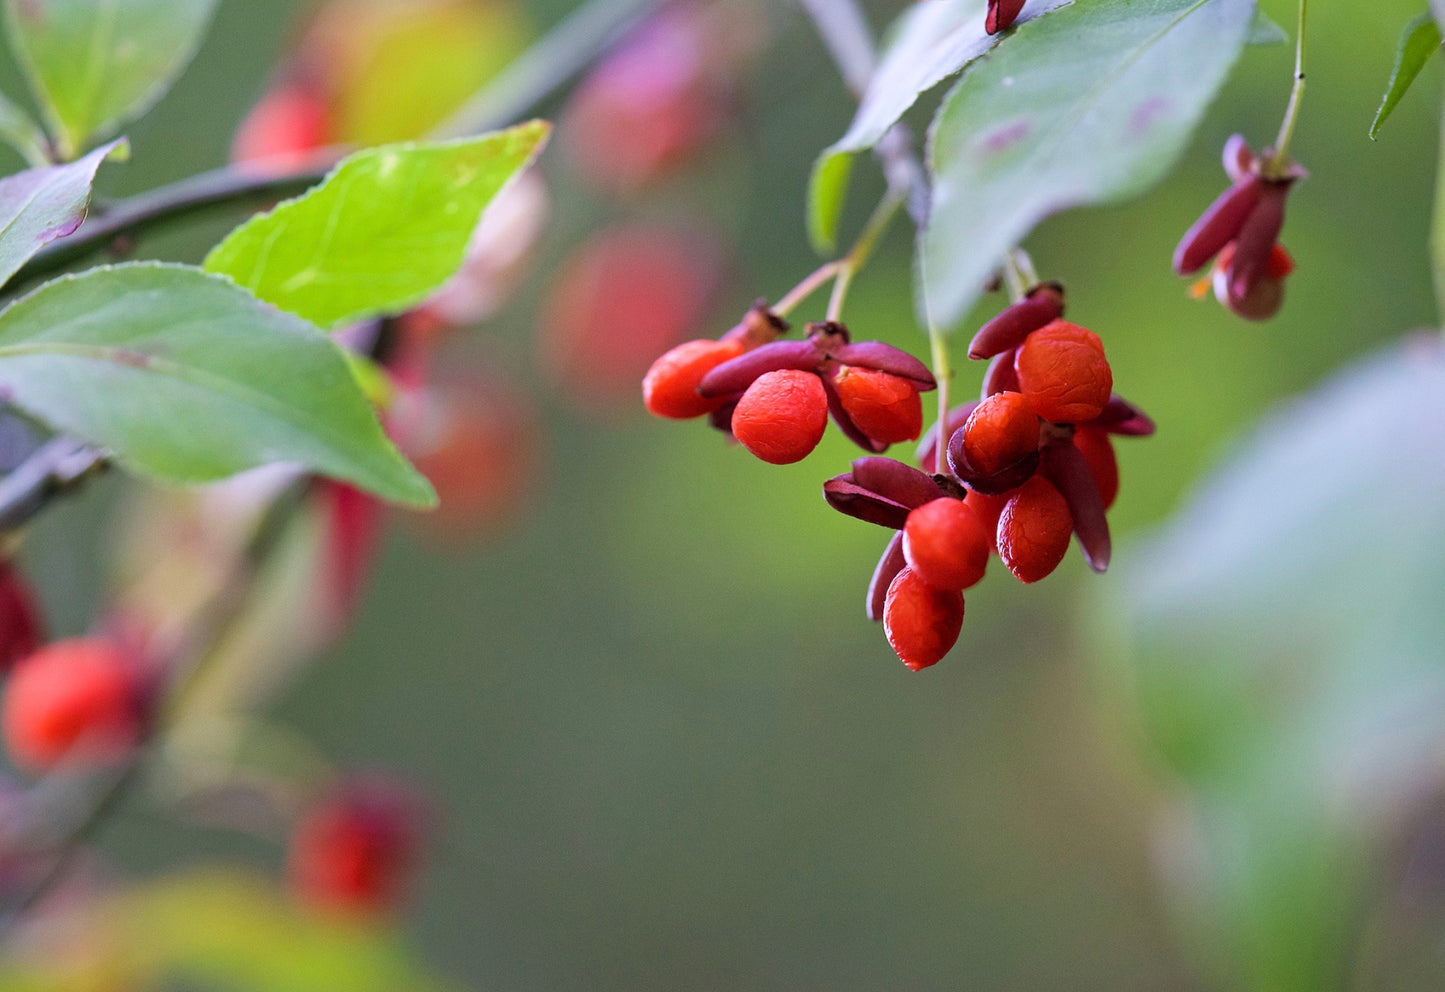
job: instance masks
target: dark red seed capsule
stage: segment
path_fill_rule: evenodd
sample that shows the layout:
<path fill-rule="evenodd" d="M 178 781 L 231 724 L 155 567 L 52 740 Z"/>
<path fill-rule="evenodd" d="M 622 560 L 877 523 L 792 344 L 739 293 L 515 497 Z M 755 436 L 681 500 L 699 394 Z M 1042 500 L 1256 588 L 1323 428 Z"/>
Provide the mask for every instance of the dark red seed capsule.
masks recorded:
<path fill-rule="evenodd" d="M 1101 573 L 1106 571 L 1111 557 L 1111 539 L 1105 511 L 1105 501 L 1097 480 L 1083 454 L 1069 438 L 1058 438 L 1045 447 L 1040 468 L 1063 497 L 1072 519 L 1073 529 L 1086 560 L 1093 571 Z"/>
<path fill-rule="evenodd" d="M 1016 19 L 1024 6 L 1026 0 L 989 0 L 985 24 L 986 33 L 992 35 L 1010 27 Z"/>
<path fill-rule="evenodd" d="M 969 344 L 969 358 L 976 360 L 987 359 L 1019 346 L 1030 333 L 1063 316 L 1064 310 L 1063 288 L 1057 283 L 1045 283 L 1033 288 L 1025 298 L 1007 307 L 981 327 Z"/>
<path fill-rule="evenodd" d="M 888 590 L 893 580 L 906 566 L 906 559 L 903 550 L 903 535 L 901 531 L 893 536 L 879 560 L 869 585 L 866 604 L 866 616 L 872 621 L 881 622 L 884 618 Z"/>
<path fill-rule="evenodd" d="M 1181 276 L 1195 273 L 1239 235 L 1241 230 L 1259 205 L 1264 192 L 1264 183 L 1251 176 L 1230 187 L 1216 199 L 1186 233 L 1177 247 L 1173 259 L 1173 270 Z"/>

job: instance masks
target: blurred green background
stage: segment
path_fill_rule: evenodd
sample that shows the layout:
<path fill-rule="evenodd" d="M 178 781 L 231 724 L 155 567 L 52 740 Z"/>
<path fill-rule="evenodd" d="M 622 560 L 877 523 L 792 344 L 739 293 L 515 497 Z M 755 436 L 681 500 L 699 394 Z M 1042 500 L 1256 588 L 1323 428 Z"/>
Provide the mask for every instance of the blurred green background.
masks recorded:
<path fill-rule="evenodd" d="M 1271 970 L 1209 963 L 1256 953 L 1176 924 L 1160 873 L 1161 832 L 1189 781 L 1134 732 L 1134 702 L 1119 689 L 1120 615 L 1131 554 L 1271 406 L 1409 330 L 1435 323 L 1427 249 L 1440 69 L 1432 64 L 1375 144 L 1366 135 L 1404 22 L 1424 4 L 1390 0 L 1368 4 L 1315 3 L 1310 22 L 1311 76 L 1294 153 L 1312 174 L 1293 194 L 1283 240 L 1298 262 L 1281 316 L 1258 326 L 1190 297 L 1167 263 L 1178 236 L 1224 184 L 1217 150 L 1234 130 L 1263 145 L 1273 136 L 1288 93 L 1291 46 L 1250 47 L 1172 178 L 1141 200 L 1050 220 L 1027 243 L 1042 274 L 1068 284 L 1071 317 L 1103 335 L 1120 390 L 1156 418 L 1157 437 L 1118 444 L 1123 486 L 1112 518 L 1123 575 L 1090 576 L 1075 551 L 1047 583 L 1024 589 L 999 567 L 971 594 L 960 646 L 937 668 L 910 675 L 862 613 L 864 589 L 886 534 L 827 510 L 819 486 L 855 455 L 834 433 L 801 465 L 767 467 L 699 425 L 654 421 L 638 408 L 603 417 L 580 408 L 535 368 L 536 281 L 497 318 L 451 349 L 507 358 L 547 413 L 539 482 L 515 528 L 483 543 L 443 545 L 404 525 L 391 531 L 352 632 L 309 671 L 274 710 L 343 764 L 391 768 L 426 785 L 442 808 L 442 825 L 405 926 L 410 942 L 438 969 L 477 989 L 1105 989 L 1442 987 L 1441 929 L 1418 933 L 1419 973 L 1376 978 L 1354 949 L 1379 928 L 1362 904 L 1345 901 L 1346 964 L 1289 983 Z M 811 158 L 846 127 L 851 103 L 798 10 L 777 2 L 773 46 L 752 72 L 750 113 L 711 165 L 637 207 L 647 217 L 681 216 L 686 183 L 703 183 L 702 209 L 737 241 L 718 332 L 758 294 L 775 298 L 816 264 L 804 236 L 802 198 Z M 224 162 L 234 126 L 263 90 L 299 4 L 279 0 L 223 0 L 208 42 L 174 91 L 132 133 L 134 161 L 106 175 L 108 193 L 135 192 Z M 63 633 L 86 625 L 118 478 L 49 514 L 24 557 Z M 279 865 L 272 846 L 175 824 L 134 802 L 102 837 L 116 863 L 141 876 L 216 857 Z M 927 351 L 912 317 L 908 234 L 900 226 L 856 285 L 847 318 L 856 333 Z M 572 188 L 555 150 L 544 161 L 555 199 L 537 270 L 546 272 L 613 213 Z M 195 258 L 226 226 L 223 220 L 156 245 L 168 257 Z M 975 390 L 982 368 L 963 360 L 962 336 L 954 345 L 959 395 Z M 526 13 L 541 28 L 567 12 L 570 3 L 529 0 Z M 878 182 L 869 177 L 850 200 L 854 231 Z M 1389 873 L 1361 853 L 1338 876 Z M 1262 10 L 1292 26 L 1292 3 L 1264 0 Z M 875 29 L 905 4 L 871 3 Z"/>

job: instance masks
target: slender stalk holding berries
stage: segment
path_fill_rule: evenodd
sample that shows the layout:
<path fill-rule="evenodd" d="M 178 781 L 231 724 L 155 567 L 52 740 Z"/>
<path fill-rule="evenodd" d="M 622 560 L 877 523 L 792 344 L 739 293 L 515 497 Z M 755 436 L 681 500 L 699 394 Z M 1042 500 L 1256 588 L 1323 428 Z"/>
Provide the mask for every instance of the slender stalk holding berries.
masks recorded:
<path fill-rule="evenodd" d="M 1306 26 L 1307 0 L 1299 0 L 1294 75 L 1294 80 L 1288 104 L 1274 147 L 1274 153 L 1266 164 L 1266 171 L 1273 178 L 1283 177 L 1305 87 L 1304 56 L 1304 38 Z"/>
<path fill-rule="evenodd" d="M 948 437 L 949 389 L 952 375 L 946 337 L 940 328 L 930 320 L 929 333 L 933 371 L 937 384 L 938 411 L 936 428 L 937 436 L 933 473 L 940 475 L 948 474 L 946 455 Z"/>
<path fill-rule="evenodd" d="M 785 317 L 802 302 L 828 282 L 837 276 L 843 265 L 842 260 L 835 260 L 823 264 L 803 279 L 782 297 L 771 307 L 772 311 L 780 317 Z"/>
<path fill-rule="evenodd" d="M 833 322 L 840 321 L 853 276 L 865 265 L 900 209 L 907 200 L 906 191 L 891 187 L 884 195 L 851 249 L 838 264 L 837 276 L 827 310 L 826 319 Z"/>
<path fill-rule="evenodd" d="M 290 485 L 263 510 L 231 573 L 215 596 L 201 607 L 191 626 L 191 643 L 180 648 L 163 704 L 156 712 L 149 734 L 115 767 L 105 770 L 95 782 L 95 791 L 73 816 L 61 836 L 44 848 L 54 856 L 43 872 L 0 915 L 0 935 L 9 930 L 62 879 L 79 851 L 129 794 L 132 786 L 139 781 L 147 763 L 181 715 L 191 691 L 244 612 L 257 578 L 289 529 L 309 490 L 305 479 Z"/>

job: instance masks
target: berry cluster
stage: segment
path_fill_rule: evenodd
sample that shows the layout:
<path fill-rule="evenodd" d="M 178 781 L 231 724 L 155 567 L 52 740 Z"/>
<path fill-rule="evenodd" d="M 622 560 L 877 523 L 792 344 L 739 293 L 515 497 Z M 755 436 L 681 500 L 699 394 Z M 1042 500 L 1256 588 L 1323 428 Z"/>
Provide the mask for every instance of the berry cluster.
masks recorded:
<path fill-rule="evenodd" d="M 1173 256 L 1173 268 L 1179 275 L 1192 275 L 1213 259 L 1212 284 L 1217 299 L 1234 313 L 1249 319 L 1264 320 L 1277 313 L 1283 301 L 1283 281 L 1295 268 L 1289 254 L 1277 241 L 1283 226 L 1285 197 L 1293 184 L 1307 173 L 1295 163 L 1280 168 L 1271 152 L 1256 157 L 1241 134 L 1235 134 L 1224 144 L 1223 165 L 1233 184 L 1212 203 L 1182 238 Z"/>
<path fill-rule="evenodd" d="M 717 340 L 691 340 L 668 351 L 654 362 L 643 380 L 644 403 L 653 414 L 680 420 L 704 415 L 760 459 L 775 464 L 789 464 L 805 458 L 820 442 L 830 415 L 841 431 L 866 451 L 881 452 L 892 444 L 917 439 L 922 429 L 921 391 L 936 389 L 934 377 L 920 360 L 882 341 L 853 342 L 845 325 L 832 321 L 809 323 L 803 341 L 778 341 L 789 325 L 761 301 L 746 313 L 741 322 Z"/>
<path fill-rule="evenodd" d="M 780 341 L 788 325 L 760 301 L 722 338 L 680 344 L 656 360 L 643 382 L 644 405 L 655 415 L 679 419 L 706 416 L 764 461 L 780 464 L 799 461 L 816 447 L 830 413 L 844 434 L 870 454 L 824 485 L 825 500 L 845 514 L 898 531 L 885 550 L 868 589 L 866 615 L 884 623 L 888 642 L 913 671 L 935 664 L 952 648 L 962 629 L 965 590 L 980 581 L 995 552 L 1020 582 L 1036 582 L 1055 570 L 1075 534 L 1090 566 L 1103 572 L 1110 558 L 1110 539 L 1106 515 L 1118 492 L 1118 472 L 1110 435 L 1147 435 L 1154 426 L 1139 410 L 1113 393 L 1113 375 L 1098 336 L 1063 319 L 1063 288 L 1043 282 L 983 326 L 969 345 L 970 358 L 990 360 L 981 400 L 950 410 L 941 433 L 932 435 L 919 452 L 921 469 L 880 455 L 889 445 L 918 437 L 923 422 L 919 393 L 936 387 L 934 377 L 918 359 L 880 341 L 853 343 L 843 325 L 830 321 L 809 324 L 803 341 Z M 937 449 L 938 437 L 946 437 L 946 466 Z"/>

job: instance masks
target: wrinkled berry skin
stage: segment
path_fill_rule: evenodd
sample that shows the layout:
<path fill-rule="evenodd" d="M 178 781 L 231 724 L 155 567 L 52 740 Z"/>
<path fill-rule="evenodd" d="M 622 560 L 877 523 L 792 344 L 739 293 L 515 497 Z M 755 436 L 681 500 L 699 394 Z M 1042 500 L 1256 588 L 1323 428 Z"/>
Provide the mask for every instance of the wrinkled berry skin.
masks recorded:
<path fill-rule="evenodd" d="M 927 584 L 913 569 L 904 567 L 894 578 L 888 588 L 883 617 L 887 640 L 906 667 L 915 672 L 936 664 L 952 649 L 960 634 L 964 617 L 965 605 L 962 593 L 942 590 Z"/>
<path fill-rule="evenodd" d="M 815 373 L 786 369 L 766 373 L 754 381 L 738 401 L 731 422 L 733 435 L 755 456 L 772 464 L 789 464 L 803 459 L 817 446 L 827 428 L 828 400 L 821 381 Z"/>
<path fill-rule="evenodd" d="M 1035 476 L 1010 497 L 999 518 L 996 537 L 999 554 L 1011 573 L 1023 583 L 1038 582 L 1054 571 L 1066 553 L 1073 528 L 1073 523 L 1067 502 L 1055 487 L 1043 477 Z"/>
<path fill-rule="evenodd" d="M 1040 419 L 1027 398 L 1022 393 L 1002 392 L 989 397 L 976 407 L 962 429 L 963 456 L 972 471 L 984 477 L 996 477 L 1031 459 L 1036 465 L 1040 439 Z"/>
<path fill-rule="evenodd" d="M 697 388 L 703 377 L 716 366 L 742 353 L 743 347 L 740 341 L 700 339 L 683 343 L 671 349 L 658 358 L 649 369 L 643 380 L 644 406 L 655 416 L 674 419 L 688 419 L 705 415 L 720 408 L 728 402 L 727 396 L 707 398 L 698 395 Z"/>
<path fill-rule="evenodd" d="M 1057 320 L 1031 334 L 1016 353 L 1015 366 L 1020 391 L 1040 417 L 1051 422 L 1072 424 L 1093 420 L 1101 414 L 1111 395 L 1113 378 L 1101 341 L 1092 331 L 1063 320 Z"/>
<path fill-rule="evenodd" d="M 862 434 L 880 444 L 889 445 L 917 439 L 922 430 L 923 412 L 918 388 L 909 380 L 882 371 L 844 366 L 834 376 L 832 383 L 843 409 Z"/>
<path fill-rule="evenodd" d="M 368 779 L 349 783 L 307 811 L 296 824 L 289 845 L 287 868 L 293 892 L 306 904 L 329 911 L 368 915 L 379 914 L 398 907 L 416 866 L 420 847 L 422 812 L 420 801 L 399 783 L 383 779 Z"/>
<path fill-rule="evenodd" d="M 15 764 L 32 772 L 44 773 L 64 760 L 90 764 L 104 764 L 121 758 L 139 743 L 142 731 L 142 688 L 137 666 L 119 646 L 103 638 L 76 638 L 51 643 L 18 663 L 9 677 L 0 714 L 0 725 L 8 751 Z"/>
<path fill-rule="evenodd" d="M 974 585 L 983 578 L 990 554 L 991 536 L 984 522 L 964 500 L 941 497 L 911 511 L 905 525 L 903 549 L 907 563 L 925 582 L 939 589 L 961 591 Z"/>

